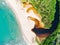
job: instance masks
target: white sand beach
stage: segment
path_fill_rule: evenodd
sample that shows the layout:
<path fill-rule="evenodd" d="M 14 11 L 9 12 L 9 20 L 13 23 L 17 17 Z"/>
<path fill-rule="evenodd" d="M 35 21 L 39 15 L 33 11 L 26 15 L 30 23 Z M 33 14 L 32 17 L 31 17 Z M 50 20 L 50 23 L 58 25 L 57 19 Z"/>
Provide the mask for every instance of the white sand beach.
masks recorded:
<path fill-rule="evenodd" d="M 26 8 L 23 8 L 22 3 L 21 4 L 20 0 L 6 0 L 6 2 L 10 7 L 13 11 L 15 13 L 16 19 L 18 22 L 21 28 L 22 36 L 25 41 L 26 41 L 27 45 L 37 45 L 36 40 L 35 41 L 36 35 L 30 30 L 35 27 L 34 26 L 35 23 L 27 18 L 29 16 L 36 17 L 34 18 L 40 19 L 38 18 L 37 17 L 32 11 L 29 13 L 26 12 Z"/>

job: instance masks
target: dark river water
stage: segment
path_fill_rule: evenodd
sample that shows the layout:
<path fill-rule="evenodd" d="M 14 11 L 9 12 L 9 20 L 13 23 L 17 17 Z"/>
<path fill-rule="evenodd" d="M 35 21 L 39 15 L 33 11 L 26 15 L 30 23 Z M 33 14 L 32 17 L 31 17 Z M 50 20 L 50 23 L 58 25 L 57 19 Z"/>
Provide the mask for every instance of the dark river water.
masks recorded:
<path fill-rule="evenodd" d="M 23 45 L 25 45 L 25 43 L 23 39 L 22 40 L 22 36 L 20 30 L 20 29 L 16 20 L 14 16 L 12 15 L 15 15 L 11 9 L 6 5 L 8 4 L 1 3 L 4 1 L 1 0 L 0 3 L 0 45 L 4 45 L 6 43 L 7 45 L 7 43 L 11 45 L 17 45 L 15 44 L 20 45 L 18 44 Z M 52 27 L 49 29 L 38 29 L 34 28 L 33 32 L 34 30 L 34 32 L 39 34 L 48 33 L 52 33 L 56 30 L 58 23 L 59 18 L 58 11 L 58 2 L 56 5 L 56 9 L 55 18 L 53 22 L 52 23 Z M 19 37 L 19 35 L 20 35 L 20 36 Z"/>
<path fill-rule="evenodd" d="M 53 33 L 56 29 L 58 25 L 59 19 L 59 14 L 58 9 L 59 11 L 58 7 L 58 3 L 56 3 L 56 9 L 55 7 L 56 11 L 55 13 L 54 20 L 52 22 L 52 27 L 51 25 L 50 29 L 46 29 L 40 28 L 33 28 L 33 32 L 37 33 L 35 34 L 40 34 L 49 33 Z"/>

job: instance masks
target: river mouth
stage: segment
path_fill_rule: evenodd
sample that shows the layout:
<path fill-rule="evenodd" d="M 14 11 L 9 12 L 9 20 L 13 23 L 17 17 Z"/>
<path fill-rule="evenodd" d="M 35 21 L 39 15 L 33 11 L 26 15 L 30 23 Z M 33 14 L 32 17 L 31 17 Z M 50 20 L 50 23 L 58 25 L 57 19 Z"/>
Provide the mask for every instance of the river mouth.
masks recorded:
<path fill-rule="evenodd" d="M 20 35 L 25 41 L 27 43 L 27 45 L 31 44 L 30 45 L 32 44 L 32 45 L 35 45 L 35 44 L 38 45 L 36 44 L 35 37 L 36 37 L 35 33 L 30 30 L 33 29 L 35 24 L 33 21 L 30 20 L 27 18 L 28 16 L 25 15 L 30 15 L 24 12 L 23 9 L 21 9 L 22 7 L 21 7 L 22 5 L 19 5 L 20 4 L 20 2 L 17 3 L 17 1 L 16 0 L 13 0 L 11 1 L 11 0 L 6 0 L 6 3 L 8 4 L 10 8 L 12 9 L 15 14 L 15 17 L 20 27 L 21 27 L 22 36 Z M 53 31 L 55 31 L 56 28 L 57 28 L 57 25 L 58 25 L 59 16 L 58 16 L 58 6 L 56 5 L 56 13 L 55 13 L 55 18 L 54 21 L 52 22 L 52 27 L 49 30 L 52 30 L 52 31 L 47 31 L 48 33 L 51 33 L 52 32 L 53 33 Z M 38 31 L 38 32 L 36 31 L 37 34 L 39 32 L 39 34 L 45 34 L 43 33 L 44 31 L 41 32 L 41 31 Z M 22 10 L 20 11 L 20 10 Z M 28 23 L 28 22 L 30 22 Z M 46 33 L 46 31 L 45 32 Z M 22 11 L 22 12 L 21 11 Z M 24 13 L 23 13 L 24 12 Z M 14 14 L 13 14 L 14 15 Z M 32 16 L 32 15 L 31 15 Z M 36 16 L 35 16 L 36 17 Z M 37 19 L 38 19 L 38 18 Z M 28 19 L 28 20 L 27 19 Z M 12 25 L 13 26 L 13 25 Z M 42 29 L 41 30 L 42 30 Z M 20 34 L 20 33 L 19 33 Z M 24 41 L 23 42 L 24 42 Z M 22 42 L 21 43 L 22 43 Z M 22 45 L 23 45 L 23 44 Z"/>
<path fill-rule="evenodd" d="M 16 8 L 18 8 L 18 9 L 14 9 L 15 11 L 17 11 L 16 16 L 17 17 L 18 14 L 18 20 L 20 22 L 21 28 L 22 29 L 22 34 L 24 32 L 24 34 L 27 32 L 31 33 L 31 31 L 30 32 L 28 30 L 31 30 L 34 27 L 34 22 L 32 21 L 30 25 L 27 22 L 30 22 L 32 20 L 28 21 L 28 20 L 26 20 L 27 18 L 24 17 L 27 17 L 26 15 L 28 15 L 28 14 L 23 14 L 23 12 L 20 12 L 23 11 L 23 9 L 21 11 L 18 11 L 18 10 L 20 10 L 20 9 L 19 9 L 20 7 L 17 6 Z M 58 15 L 57 14 L 59 12 L 57 11 L 57 5 L 56 5 L 56 13 L 55 13 L 55 18 L 54 21 L 52 22 L 52 27 L 49 29 L 48 30 L 50 30 L 50 31 L 45 31 L 46 29 L 43 30 L 41 29 L 42 31 L 39 31 L 37 32 L 36 30 L 36 33 L 38 33 L 39 32 L 39 34 L 45 34 L 43 33 L 45 31 L 45 33 L 51 33 L 51 32 L 55 31 L 56 28 L 58 23 Z M 37 36 L 35 34 L 32 35 Z M 25 27 L 23 27 L 23 24 Z M 26 37 L 28 38 L 26 34 Z M 30 26 L 29 28 L 28 25 Z M 32 36 L 30 35 L 29 37 Z M 22 13 L 22 15 L 21 14 Z M 20 16 L 22 16 L 20 17 Z M 23 23 L 23 22 L 25 22 Z M 26 25 L 26 24 L 28 24 Z M 30 28 L 30 27 L 32 27 Z M 25 29 L 27 29 L 25 30 Z M 16 5 L 16 4 L 15 4 Z M 18 5 L 19 5 L 19 4 Z M 13 6 L 13 5 L 12 5 Z M 20 6 L 21 6 L 21 5 Z M 15 7 L 14 7 L 15 8 Z M 21 7 L 22 8 L 22 7 Z M 19 15 L 20 14 L 20 15 Z M 25 15 L 25 16 L 24 15 Z M 24 18 L 24 19 L 23 18 Z M 25 20 L 24 20 L 25 19 Z M 33 23 L 33 24 L 32 23 Z M 38 30 L 38 29 L 37 30 Z M 27 31 L 26 31 L 27 30 Z M 28 34 L 28 33 L 27 33 Z M 31 42 L 31 41 L 30 42 Z"/>
<path fill-rule="evenodd" d="M 35 37 L 36 37 L 35 33 L 30 30 L 33 28 L 34 28 L 34 22 L 28 19 L 27 17 L 30 16 L 37 17 L 35 18 L 40 19 L 38 17 L 34 15 L 33 11 L 28 13 L 25 12 L 27 8 L 23 8 L 22 4 L 19 3 L 21 2 L 14 0 L 12 0 L 12 3 L 11 0 L 6 0 L 7 5 L 8 4 L 15 14 L 16 19 L 20 27 L 21 27 L 22 37 L 25 41 L 27 44 L 28 45 L 32 45 L 30 44 L 35 45 L 36 44 L 37 45 L 36 42 Z"/>

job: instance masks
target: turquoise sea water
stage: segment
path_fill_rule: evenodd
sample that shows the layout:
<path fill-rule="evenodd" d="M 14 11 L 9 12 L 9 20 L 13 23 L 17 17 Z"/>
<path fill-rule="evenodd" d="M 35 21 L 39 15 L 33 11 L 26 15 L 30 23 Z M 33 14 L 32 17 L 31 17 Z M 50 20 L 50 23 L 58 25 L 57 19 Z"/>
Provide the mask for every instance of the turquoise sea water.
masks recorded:
<path fill-rule="evenodd" d="M 6 3 L 2 0 L 0 0 L 0 45 L 6 45 L 4 44 L 13 45 L 25 45 L 25 43 L 22 37 L 20 29 L 18 24 L 16 20 L 14 15 L 15 15 L 13 12 Z"/>

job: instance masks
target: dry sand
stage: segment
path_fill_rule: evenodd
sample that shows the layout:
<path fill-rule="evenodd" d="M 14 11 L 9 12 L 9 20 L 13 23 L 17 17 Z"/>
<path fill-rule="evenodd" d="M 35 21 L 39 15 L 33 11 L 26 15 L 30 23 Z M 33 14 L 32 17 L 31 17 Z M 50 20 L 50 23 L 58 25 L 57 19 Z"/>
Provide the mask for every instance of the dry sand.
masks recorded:
<path fill-rule="evenodd" d="M 21 28 L 22 34 L 23 39 L 26 41 L 27 45 L 37 45 L 36 41 L 35 40 L 36 36 L 31 30 L 34 26 L 34 22 L 30 20 L 26 17 L 31 16 L 32 16 L 37 18 L 32 11 L 30 13 L 26 13 L 26 9 L 24 7 L 23 9 L 22 3 L 18 0 L 6 0 L 6 2 L 10 7 L 13 11 L 15 13 L 16 19 L 18 22 Z"/>

